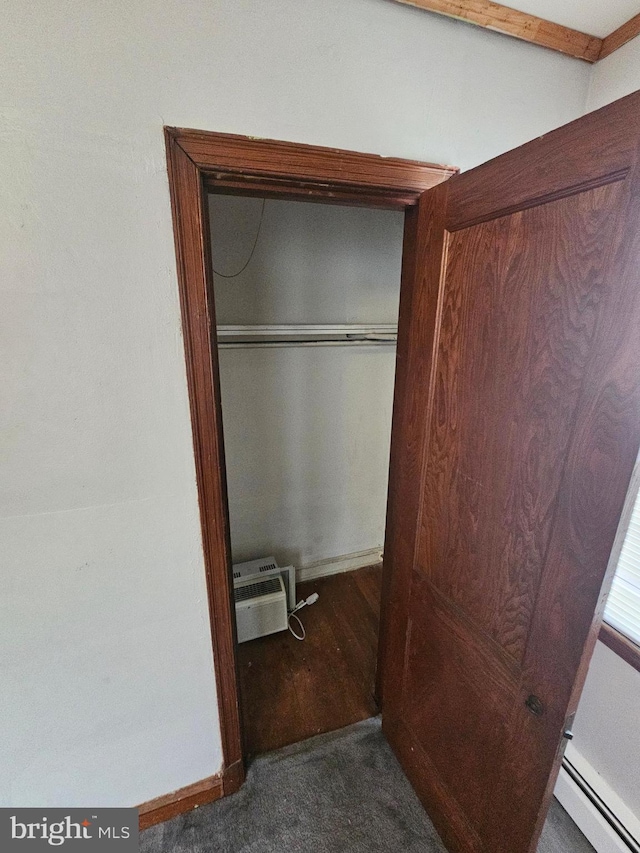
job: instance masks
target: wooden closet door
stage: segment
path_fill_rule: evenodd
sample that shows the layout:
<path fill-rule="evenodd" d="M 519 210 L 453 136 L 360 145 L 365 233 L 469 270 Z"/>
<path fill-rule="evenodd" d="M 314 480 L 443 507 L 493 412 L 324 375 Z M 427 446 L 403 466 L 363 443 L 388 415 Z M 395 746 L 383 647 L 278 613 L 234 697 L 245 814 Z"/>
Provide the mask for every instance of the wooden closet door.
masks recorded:
<path fill-rule="evenodd" d="M 469 853 L 524 853 L 534 851 L 544 819 L 598 630 L 609 574 L 610 554 L 640 440 L 640 92 L 429 190 L 407 217 L 388 514 L 380 689 L 383 696 L 383 729 L 450 851 Z"/>

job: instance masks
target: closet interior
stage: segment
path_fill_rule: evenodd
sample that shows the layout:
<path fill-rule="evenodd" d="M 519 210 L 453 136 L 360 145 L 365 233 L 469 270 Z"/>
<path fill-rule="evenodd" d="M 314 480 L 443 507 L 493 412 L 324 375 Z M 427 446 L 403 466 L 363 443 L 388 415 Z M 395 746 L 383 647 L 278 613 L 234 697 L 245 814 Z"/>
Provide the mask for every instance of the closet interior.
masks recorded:
<path fill-rule="evenodd" d="M 270 198 L 209 194 L 209 207 L 220 382 L 238 642 L 237 654 L 246 750 L 250 756 L 377 714 L 374 688 L 395 361 L 404 213 L 397 211 Z"/>

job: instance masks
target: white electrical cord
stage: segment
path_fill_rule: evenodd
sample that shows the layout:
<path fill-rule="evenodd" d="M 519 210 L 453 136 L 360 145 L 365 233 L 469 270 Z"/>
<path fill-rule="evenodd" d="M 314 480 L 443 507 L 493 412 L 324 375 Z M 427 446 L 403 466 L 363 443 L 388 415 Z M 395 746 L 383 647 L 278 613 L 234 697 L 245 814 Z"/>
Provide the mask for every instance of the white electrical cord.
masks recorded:
<path fill-rule="evenodd" d="M 319 596 L 318 593 L 313 593 L 305 600 L 301 600 L 288 615 L 288 628 L 290 632 L 296 639 L 301 641 L 305 639 L 306 633 L 304 626 L 297 614 L 297 612 L 306 606 L 314 604 L 318 600 Z M 291 623 L 292 617 L 296 620 L 300 628 L 301 633 L 299 634 L 292 628 Z"/>

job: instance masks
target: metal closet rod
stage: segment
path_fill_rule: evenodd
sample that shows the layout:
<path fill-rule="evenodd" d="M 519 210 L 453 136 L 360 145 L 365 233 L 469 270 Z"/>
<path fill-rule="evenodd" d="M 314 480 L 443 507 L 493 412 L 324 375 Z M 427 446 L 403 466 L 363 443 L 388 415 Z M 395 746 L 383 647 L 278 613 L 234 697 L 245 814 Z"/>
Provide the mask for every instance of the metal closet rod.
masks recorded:
<path fill-rule="evenodd" d="M 306 324 L 302 325 L 283 324 L 279 325 L 218 325 L 217 330 L 218 343 L 221 348 L 261 348 L 317 346 L 370 346 L 374 345 L 395 346 L 397 339 L 397 326 L 393 324 L 352 324 L 326 325 Z"/>

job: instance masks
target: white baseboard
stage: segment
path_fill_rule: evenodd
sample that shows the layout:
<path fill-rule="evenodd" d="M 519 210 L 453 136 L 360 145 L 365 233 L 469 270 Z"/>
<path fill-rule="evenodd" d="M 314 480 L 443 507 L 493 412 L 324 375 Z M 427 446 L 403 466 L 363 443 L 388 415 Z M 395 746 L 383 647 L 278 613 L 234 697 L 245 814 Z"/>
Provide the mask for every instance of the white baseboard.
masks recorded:
<path fill-rule="evenodd" d="M 323 560 L 298 568 L 296 572 L 296 583 L 313 580 L 318 578 L 355 570 L 379 563 L 382 559 L 382 550 L 379 546 L 375 548 Z"/>
<path fill-rule="evenodd" d="M 598 853 L 630 853 L 631 848 L 614 829 L 564 767 L 560 772 L 554 793 L 556 797 L 591 844 Z M 640 838 L 640 822 L 613 790 L 573 746 L 568 745 L 566 757 L 595 794 L 634 838 Z"/>

